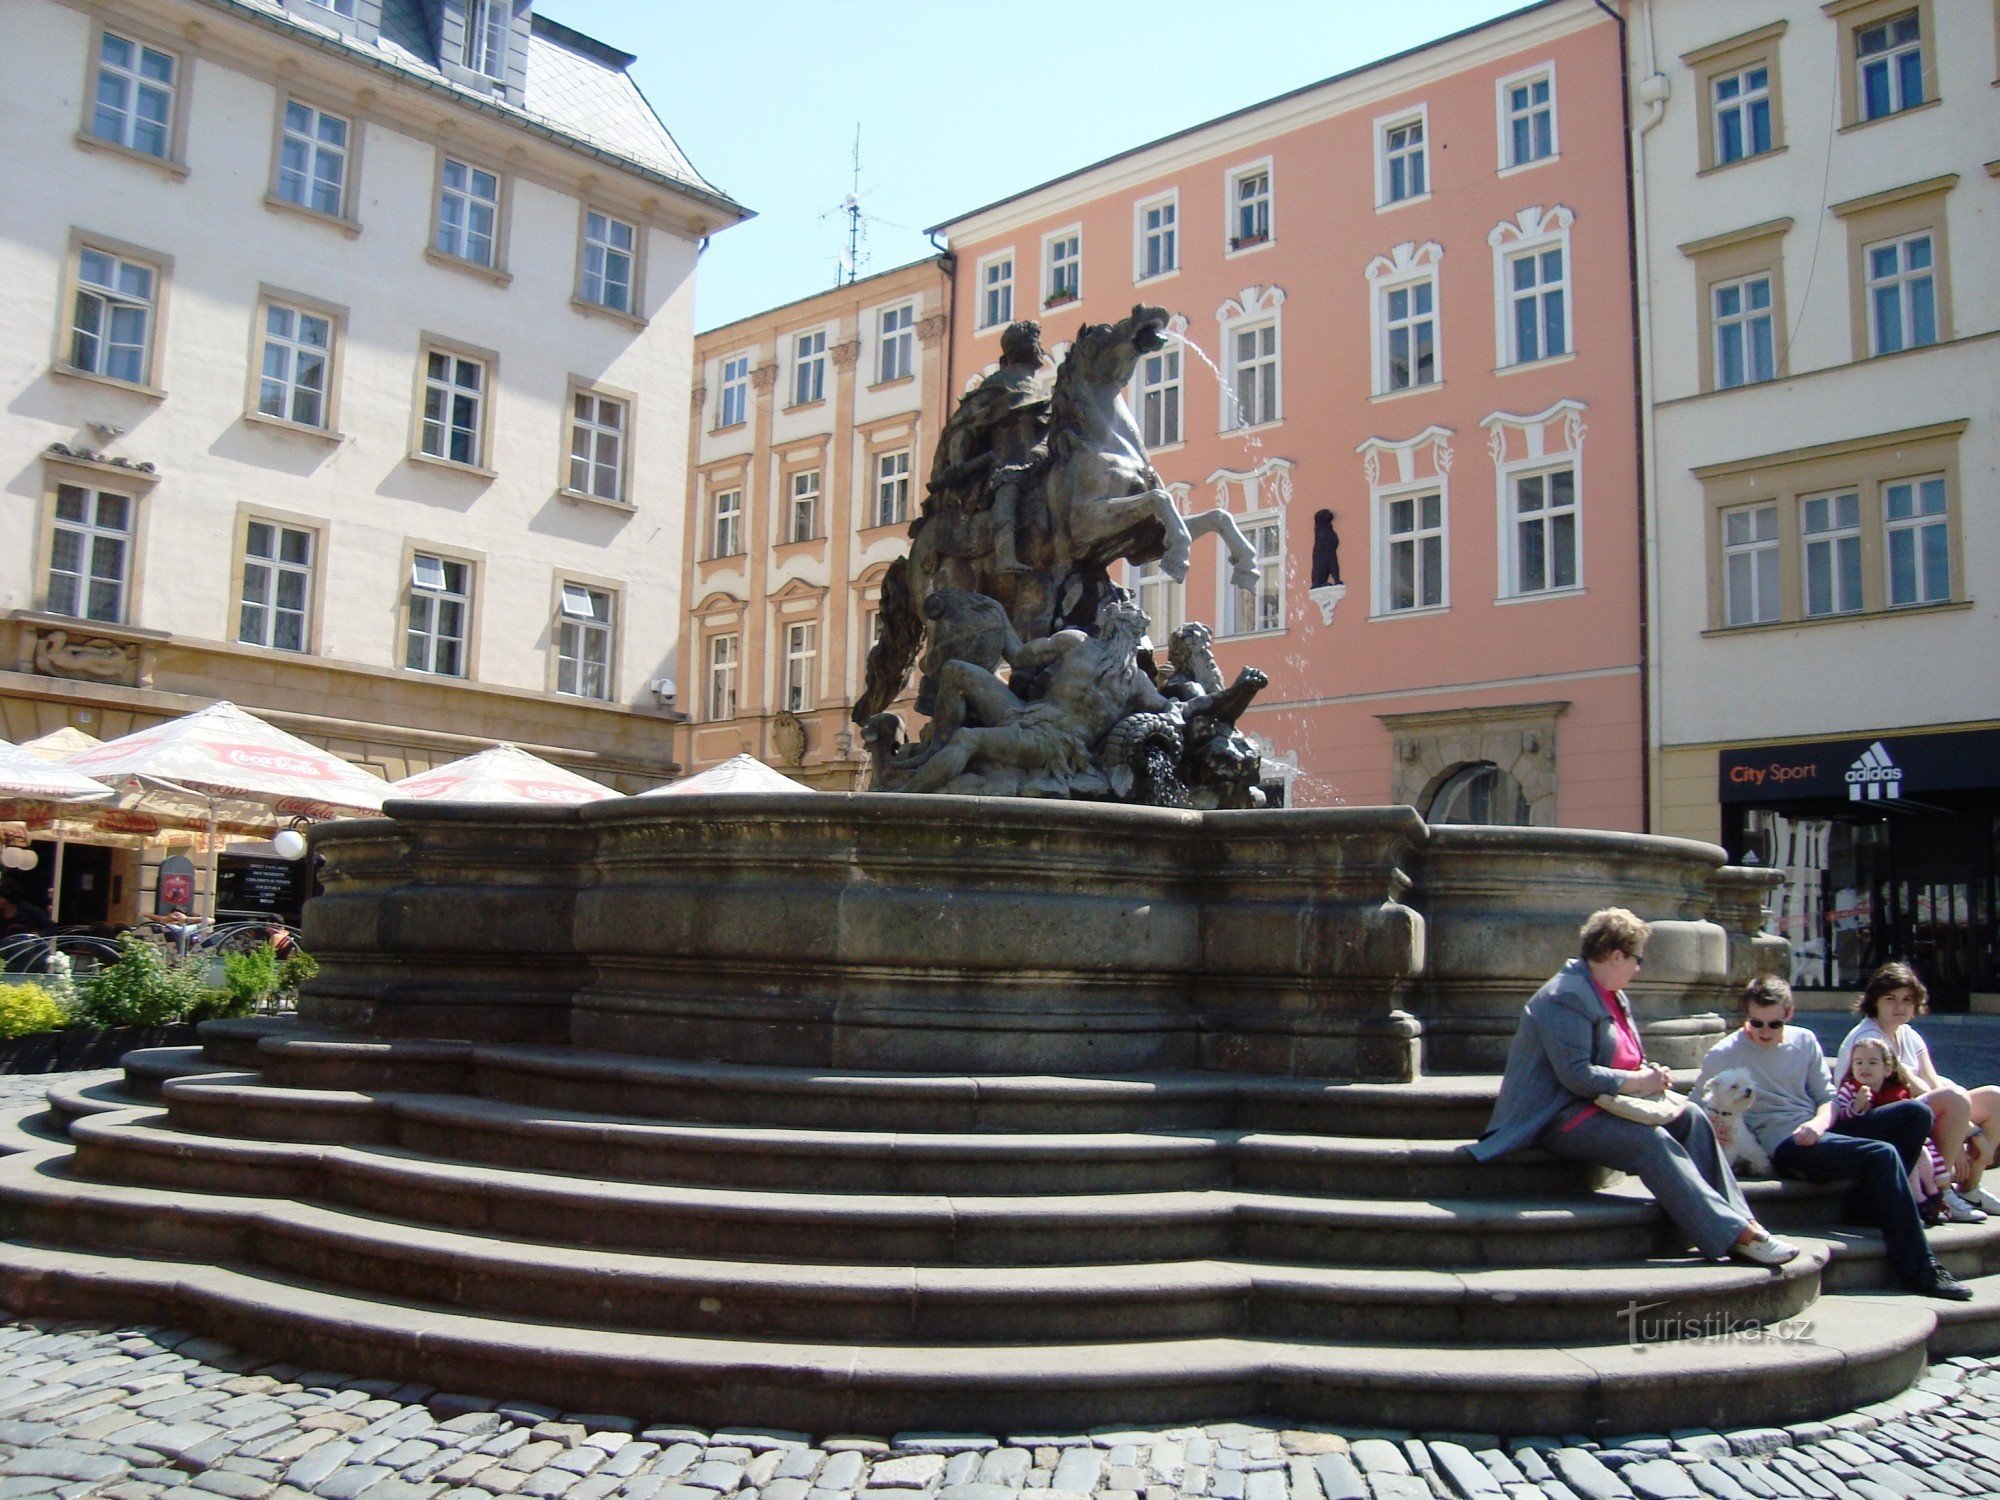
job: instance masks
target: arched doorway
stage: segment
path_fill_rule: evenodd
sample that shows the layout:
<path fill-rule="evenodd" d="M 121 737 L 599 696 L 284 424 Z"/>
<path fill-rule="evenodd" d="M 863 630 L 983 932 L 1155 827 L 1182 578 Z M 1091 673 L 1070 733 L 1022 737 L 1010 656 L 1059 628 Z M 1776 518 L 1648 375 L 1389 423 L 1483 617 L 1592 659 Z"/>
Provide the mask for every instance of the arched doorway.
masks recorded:
<path fill-rule="evenodd" d="M 1432 794 L 1424 813 L 1427 821 L 1434 824 L 1477 824 L 1527 826 L 1531 821 L 1528 799 L 1517 779 L 1490 761 L 1465 763 L 1453 769 Z"/>

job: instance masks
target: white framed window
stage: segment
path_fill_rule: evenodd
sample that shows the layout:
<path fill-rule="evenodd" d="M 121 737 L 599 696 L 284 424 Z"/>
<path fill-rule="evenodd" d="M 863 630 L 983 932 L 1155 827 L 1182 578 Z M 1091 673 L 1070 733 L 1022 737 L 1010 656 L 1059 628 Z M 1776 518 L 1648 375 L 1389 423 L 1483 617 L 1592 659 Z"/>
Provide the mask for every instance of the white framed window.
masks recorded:
<path fill-rule="evenodd" d="M 1909 109 L 1925 102 L 1923 52 L 1919 13 L 1915 9 L 1856 30 L 1854 34 L 1862 119 L 1871 120 Z"/>
<path fill-rule="evenodd" d="M 136 500 L 130 495 L 63 483 L 58 487 L 53 521 L 46 607 L 48 613 L 110 623 L 123 623 L 126 618 Z"/>
<path fill-rule="evenodd" d="M 633 271 L 637 232 L 633 225 L 592 209 L 585 214 L 582 272 L 580 290 L 581 300 L 618 312 L 631 313 L 634 309 Z"/>
<path fill-rule="evenodd" d="M 794 341 L 793 405 L 805 405 L 823 400 L 825 396 L 827 357 L 827 337 L 824 328 L 796 335 Z"/>
<path fill-rule="evenodd" d="M 345 214 L 351 121 L 294 99 L 285 100 L 276 190 L 277 196 L 296 205 L 334 218 Z"/>
<path fill-rule="evenodd" d="M 481 465 L 484 448 L 484 421 L 488 380 L 484 361 L 444 350 L 428 349 L 425 353 L 424 404 L 419 452 L 434 458 L 476 467 Z"/>
<path fill-rule="evenodd" d="M 888 382 L 913 376 L 915 365 L 915 305 L 906 303 L 882 310 L 878 323 L 878 382 Z"/>
<path fill-rule="evenodd" d="M 1377 206 L 1386 206 L 1423 198 L 1429 195 L 1427 139 L 1427 109 L 1421 107 L 1417 112 L 1377 120 Z"/>
<path fill-rule="evenodd" d="M 1241 527 L 1257 559 L 1257 584 L 1245 590 L 1225 580 L 1225 634 L 1239 635 L 1280 630 L 1284 625 L 1283 576 L 1284 545 L 1282 515 L 1241 518 Z"/>
<path fill-rule="evenodd" d="M 817 652 L 817 622 L 789 623 L 785 628 L 785 645 L 783 666 L 782 701 L 784 707 L 795 713 L 808 711 L 814 707 Z"/>
<path fill-rule="evenodd" d="M 722 363 L 717 426 L 725 428 L 741 424 L 747 420 L 750 379 L 750 356 L 746 353 L 725 358 Z"/>
<path fill-rule="evenodd" d="M 1799 504 L 1805 592 L 1805 615 L 1815 617 L 1859 611 L 1863 605 L 1863 583 L 1859 495 L 1855 491 L 1804 497 Z"/>
<path fill-rule="evenodd" d="M 561 694 L 597 700 L 610 699 L 613 628 L 613 598 L 609 591 L 566 580 L 561 584 L 556 627 L 557 665 L 556 691 Z"/>
<path fill-rule="evenodd" d="M 1164 572 L 1159 560 L 1132 567 L 1129 577 L 1132 589 L 1149 620 L 1148 635 L 1164 660 L 1165 643 L 1186 620 L 1186 584 L 1173 579 Z"/>
<path fill-rule="evenodd" d="M 1773 282 L 1768 271 L 1711 286 L 1712 338 L 1716 388 L 1723 389 L 1775 379 L 1775 340 Z"/>
<path fill-rule="evenodd" d="M 159 272 L 155 266 L 84 245 L 79 251 L 75 303 L 73 312 L 70 364 L 76 370 L 138 384 L 146 383 L 150 369 Z"/>
<path fill-rule="evenodd" d="M 434 246 L 440 253 L 490 269 L 496 265 L 497 231 L 500 207 L 500 179 L 496 174 L 448 156 L 443 161 Z"/>
<path fill-rule="evenodd" d="M 1569 351 L 1566 260 L 1565 247 L 1557 245 L 1516 253 L 1507 259 L 1507 295 L 1509 303 L 1509 363 L 1526 363 L 1565 354 Z"/>
<path fill-rule="evenodd" d="M 1176 194 L 1141 202 L 1136 207 L 1135 281 L 1169 274 L 1178 270 L 1178 202 Z"/>
<path fill-rule="evenodd" d="M 1232 251 L 1247 249 L 1269 242 L 1274 232 L 1272 171 L 1270 162 L 1266 161 L 1231 170 L 1227 180 L 1228 248 Z"/>
<path fill-rule="evenodd" d="M 875 488 L 872 524 L 876 526 L 898 525 L 907 522 L 910 493 L 911 454 L 907 448 L 877 455 L 875 466 Z"/>
<path fill-rule="evenodd" d="M 323 314 L 271 300 L 265 304 L 260 377 L 257 410 L 264 415 L 310 427 L 325 428 L 328 420 L 328 396 L 333 343 L 333 321 Z"/>
<path fill-rule="evenodd" d="M 1183 387 L 1182 380 L 1182 354 L 1179 347 L 1167 347 L 1142 357 L 1138 368 L 1139 400 L 1142 437 L 1147 448 L 1156 449 L 1180 443 L 1183 439 L 1182 418 Z"/>
<path fill-rule="evenodd" d="M 818 468 L 796 472 L 791 478 L 786 541 L 801 542 L 819 537 L 818 519 L 821 494 L 821 472 Z"/>
<path fill-rule="evenodd" d="M 737 714 L 740 638 L 735 633 L 710 637 L 708 657 L 708 689 L 706 698 L 707 718 L 712 722 L 732 719 Z"/>
<path fill-rule="evenodd" d="M 1376 383 L 1377 393 L 1388 393 L 1433 384 L 1439 379 L 1437 357 L 1437 319 L 1436 282 L 1434 274 L 1397 285 L 1379 286 L 1377 290 L 1381 354 Z"/>
<path fill-rule="evenodd" d="M 1773 502 L 1726 511 L 1721 514 L 1724 581 L 1724 623 L 1733 626 L 1777 621 L 1781 613 L 1781 561 L 1778 508 Z"/>
<path fill-rule="evenodd" d="M 1377 533 L 1379 541 L 1377 614 L 1391 614 L 1443 608 L 1447 602 L 1447 548 L 1445 498 L 1441 488 L 1376 496 Z"/>
<path fill-rule="evenodd" d="M 1579 584 L 1579 514 L 1575 468 L 1566 466 L 1510 474 L 1508 481 L 1508 550 L 1511 562 L 1508 595 L 1516 597 L 1576 588 Z"/>
<path fill-rule="evenodd" d="M 313 578 L 315 538 L 311 530 L 253 518 L 246 525 L 237 639 L 243 643 L 300 653 L 308 650 Z"/>
<path fill-rule="evenodd" d="M 1278 331 L 1276 321 L 1266 321 L 1231 329 L 1229 345 L 1231 384 L 1236 396 L 1233 426 L 1252 427 L 1276 421 L 1279 417 Z"/>
<path fill-rule="evenodd" d="M 500 81 L 506 78 L 512 0 L 467 0 L 465 12 L 465 48 L 466 66 L 490 79 Z"/>
<path fill-rule="evenodd" d="M 172 54 L 107 30 L 101 33 L 91 125 L 93 136 L 146 155 L 166 160 L 170 153 L 178 59 Z"/>
<path fill-rule="evenodd" d="M 1500 165 L 1503 170 L 1517 169 L 1558 156 L 1558 147 L 1554 68 L 1552 64 L 1502 79 L 1496 84 L 1500 122 Z"/>
<path fill-rule="evenodd" d="M 978 288 L 980 313 L 979 328 L 986 329 L 1001 326 L 1013 321 L 1014 255 L 1011 250 L 980 261 L 978 268 Z"/>
<path fill-rule="evenodd" d="M 742 535 L 742 507 L 743 493 L 740 487 L 731 487 L 715 491 L 712 497 L 711 557 L 721 558 L 739 555 L 743 552 Z"/>
<path fill-rule="evenodd" d="M 1078 299 L 1081 294 L 1081 230 L 1073 227 L 1044 238 L 1045 291 L 1044 305 L 1055 305 Z"/>
<path fill-rule="evenodd" d="M 1890 482 L 1882 489 L 1889 605 L 1900 606 L 1943 602 L 1951 598 L 1949 527 L 1946 482 L 1943 474 Z"/>
<path fill-rule="evenodd" d="M 1879 356 L 1938 342 L 1938 324 L 1935 261 L 1933 235 L 1929 230 L 1866 247 L 1863 252 L 1867 283 L 1870 354 Z"/>
<path fill-rule="evenodd" d="M 1712 78 L 1710 86 L 1712 145 L 1714 164 L 1723 165 L 1771 151 L 1773 144 L 1771 74 L 1768 62 L 1761 62 Z"/>
<path fill-rule="evenodd" d="M 311 0 L 311 2 L 347 19 L 355 19 L 357 0 Z"/>
<path fill-rule="evenodd" d="M 420 552 L 413 556 L 409 594 L 405 662 L 407 669 L 443 676 L 465 676 L 466 667 L 466 644 L 471 603 L 471 567 L 465 562 Z"/>
<path fill-rule="evenodd" d="M 624 501 L 624 454 L 629 421 L 627 402 L 583 389 L 572 393 L 568 488 L 574 492 L 616 502 Z"/>

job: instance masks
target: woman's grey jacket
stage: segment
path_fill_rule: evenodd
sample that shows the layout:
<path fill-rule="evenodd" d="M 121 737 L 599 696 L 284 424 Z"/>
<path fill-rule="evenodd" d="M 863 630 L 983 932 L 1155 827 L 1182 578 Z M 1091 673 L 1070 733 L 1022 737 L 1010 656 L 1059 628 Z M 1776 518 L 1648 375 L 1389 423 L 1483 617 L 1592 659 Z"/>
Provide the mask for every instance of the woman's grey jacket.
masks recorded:
<path fill-rule="evenodd" d="M 1511 1046 L 1493 1115 L 1484 1135 L 1468 1149 L 1477 1160 L 1489 1160 L 1533 1144 L 1565 1107 L 1578 1100 L 1618 1091 L 1622 1073 L 1606 1065 L 1617 1052 L 1617 1030 L 1581 958 L 1572 958 L 1528 1002 Z M 1622 991 L 1613 996 L 1636 1037 L 1638 1029 Z"/>

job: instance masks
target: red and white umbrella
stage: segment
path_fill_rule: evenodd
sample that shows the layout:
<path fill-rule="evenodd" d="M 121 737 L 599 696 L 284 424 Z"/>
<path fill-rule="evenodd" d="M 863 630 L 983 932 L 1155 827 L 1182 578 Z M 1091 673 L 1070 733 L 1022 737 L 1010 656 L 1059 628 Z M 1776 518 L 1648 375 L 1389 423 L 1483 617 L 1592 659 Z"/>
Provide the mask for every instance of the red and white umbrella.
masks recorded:
<path fill-rule="evenodd" d="M 719 793 L 744 794 L 809 791 L 814 789 L 775 770 L 749 754 L 739 754 L 697 775 L 667 784 L 639 795 L 646 797 L 655 797 Z"/>
<path fill-rule="evenodd" d="M 24 747 L 0 740 L 0 798 L 43 800 L 60 803 L 107 800 L 113 796 L 112 788 L 68 767 L 45 760 Z"/>
<path fill-rule="evenodd" d="M 623 794 L 504 742 L 494 747 L 394 782 L 389 793 L 394 798 L 446 803 L 572 805 L 618 797 Z"/>

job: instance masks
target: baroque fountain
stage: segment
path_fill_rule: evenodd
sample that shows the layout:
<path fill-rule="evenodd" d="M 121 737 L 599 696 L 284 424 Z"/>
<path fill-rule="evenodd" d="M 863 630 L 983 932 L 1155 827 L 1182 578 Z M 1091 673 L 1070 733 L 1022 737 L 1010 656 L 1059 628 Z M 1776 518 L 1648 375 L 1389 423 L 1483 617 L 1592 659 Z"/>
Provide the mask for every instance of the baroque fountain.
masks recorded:
<path fill-rule="evenodd" d="M 1085 327 L 1051 386 L 1032 324 L 1008 330 L 1004 365 L 966 398 L 947 429 L 909 557 L 893 570 L 859 721 L 873 753 L 876 792 L 622 799 L 573 809 L 390 805 L 387 817 L 317 829 L 326 893 L 307 908 L 307 943 L 323 965 L 292 1018 L 208 1024 L 200 1047 L 132 1054 L 118 1083 L 62 1089 L 3 1123 L 0 1297 L 15 1314 L 167 1321 L 327 1368 L 649 1418 L 838 1431 L 1044 1431 L 1273 1411 L 1352 1424 L 1510 1433 L 1615 1431 L 1814 1418 L 1906 1387 L 1932 1352 L 1972 1347 L 1981 1327 L 1867 1295 L 1887 1280 L 1877 1244 L 1830 1226 L 1835 1202 L 1818 1189 L 1752 1184 L 1764 1222 L 1809 1236 L 1810 1250 L 1780 1272 L 1693 1260 L 1634 1187 L 1532 1152 L 1489 1166 L 1469 1161 L 1522 1000 L 1571 951 L 1581 915 L 1617 902 L 1655 923 L 1635 1001 L 1653 1055 L 1686 1068 L 1725 1030 L 1731 991 L 1785 954 L 1759 927 L 1769 873 L 1728 867 L 1712 845 L 1569 830 L 1427 826 L 1411 808 L 1263 809 L 1256 754 L 1235 724 L 1264 678 L 1221 679 L 1199 625 L 1176 632 L 1161 663 L 1111 565 L 1155 560 L 1177 577 L 1203 534 L 1250 560 L 1226 515 L 1178 516 L 1118 394 L 1165 319 L 1144 306 L 1116 325 Z M 909 744 L 889 708 L 915 667 L 924 732 Z M 1952 1269 L 1986 1270 L 1969 1240 Z"/>

